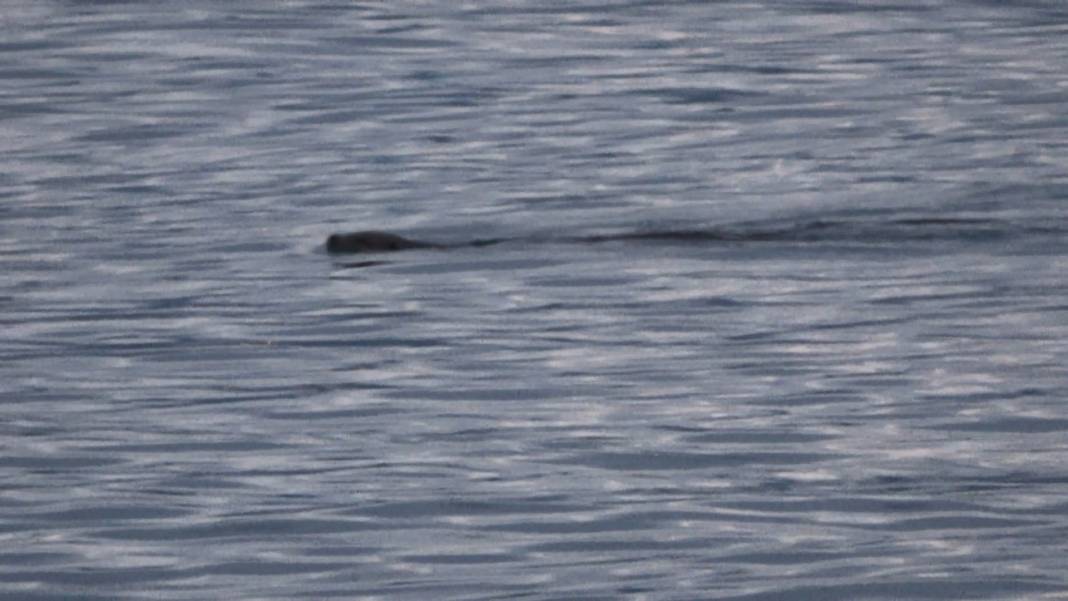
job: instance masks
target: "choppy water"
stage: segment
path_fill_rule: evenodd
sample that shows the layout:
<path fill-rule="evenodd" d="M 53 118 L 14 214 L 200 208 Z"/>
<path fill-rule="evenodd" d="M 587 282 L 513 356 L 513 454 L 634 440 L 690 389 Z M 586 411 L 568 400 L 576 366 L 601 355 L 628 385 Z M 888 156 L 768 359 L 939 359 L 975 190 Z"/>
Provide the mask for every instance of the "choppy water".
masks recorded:
<path fill-rule="evenodd" d="M 0 597 L 16 599 L 680 599 L 1068 599 L 1068 62 L 1068 11 L 1058 2 L 523 2 L 489 3 L 5 2 L 0 26 Z M 322 252 L 328 232 L 378 228 L 461 246 L 382 255 L 364 263 Z M 493 247 L 462 247 L 464 240 L 504 238 Z"/>

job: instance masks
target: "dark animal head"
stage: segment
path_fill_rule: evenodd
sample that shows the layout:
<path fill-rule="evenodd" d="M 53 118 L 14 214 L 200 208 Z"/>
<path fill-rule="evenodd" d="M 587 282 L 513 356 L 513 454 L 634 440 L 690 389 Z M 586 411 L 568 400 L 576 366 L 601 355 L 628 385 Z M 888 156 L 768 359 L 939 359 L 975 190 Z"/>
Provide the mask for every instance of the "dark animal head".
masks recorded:
<path fill-rule="evenodd" d="M 339 234 L 331 234 L 326 241 L 326 248 L 329 253 L 337 253 L 344 252 L 344 237 Z"/>
<path fill-rule="evenodd" d="M 397 235 L 385 232 L 368 231 L 339 234 L 331 234 L 326 241 L 326 250 L 331 253 L 362 253 L 385 252 L 416 248 L 424 248 L 431 245 L 407 239 Z"/>

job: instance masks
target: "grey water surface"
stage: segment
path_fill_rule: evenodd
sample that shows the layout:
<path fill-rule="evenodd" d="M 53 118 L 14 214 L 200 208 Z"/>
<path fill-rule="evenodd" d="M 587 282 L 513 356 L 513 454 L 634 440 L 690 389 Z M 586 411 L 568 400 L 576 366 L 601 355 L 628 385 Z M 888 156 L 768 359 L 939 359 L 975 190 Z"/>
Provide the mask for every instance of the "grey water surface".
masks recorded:
<path fill-rule="evenodd" d="M 0 598 L 29 600 L 372 599 L 726 599 L 733 600 L 1068 599 L 1068 6 L 1054 1 L 948 1 L 560 2 L 99 2 L 6 0 L 0 19 Z M 331 231 L 387 230 L 447 246 L 368 256 L 329 256 L 322 243 Z"/>

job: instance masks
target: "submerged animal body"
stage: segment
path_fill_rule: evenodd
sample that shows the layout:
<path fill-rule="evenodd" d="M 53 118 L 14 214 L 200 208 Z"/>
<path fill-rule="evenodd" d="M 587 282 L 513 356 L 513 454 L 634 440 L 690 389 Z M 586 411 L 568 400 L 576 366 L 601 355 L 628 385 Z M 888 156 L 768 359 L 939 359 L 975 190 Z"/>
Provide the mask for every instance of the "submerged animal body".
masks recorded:
<path fill-rule="evenodd" d="M 326 248 L 329 253 L 338 254 L 374 253 L 391 252 L 414 249 L 445 249 L 463 247 L 481 247 L 496 244 L 504 239 L 482 239 L 452 244 L 443 244 L 410 239 L 393 233 L 378 231 L 358 231 L 347 233 L 336 233 L 329 236 L 326 242 Z"/>
<path fill-rule="evenodd" d="M 1044 226 L 1028 229 L 996 219 L 943 217 L 919 215 L 872 221 L 853 219 L 824 219 L 794 222 L 753 222 L 705 229 L 653 230 L 579 236 L 536 238 L 510 238 L 484 239 L 445 244 L 414 240 L 393 233 L 378 231 L 363 231 L 331 234 L 326 241 L 327 252 L 341 254 L 393 252 L 414 249 L 452 249 L 466 247 L 484 247 L 507 241 L 553 241 L 571 243 L 603 243 L 647 240 L 669 243 L 811 243 L 815 242 L 884 244 L 922 240 L 966 240 L 999 239 L 1011 234 L 1064 234 L 1065 230 Z"/>
<path fill-rule="evenodd" d="M 371 253 L 388 252 L 421 248 L 437 248 L 438 245 L 409 239 L 392 233 L 377 231 L 360 231 L 348 233 L 336 233 L 329 236 L 326 242 L 326 250 L 331 253 Z"/>
<path fill-rule="evenodd" d="M 464 247 L 484 247 L 498 244 L 509 240 L 504 238 L 481 239 L 449 244 L 436 243 L 411 239 L 392 233 L 372 230 L 343 233 L 335 233 L 329 236 L 326 242 L 326 250 L 333 254 L 361 254 L 393 252 L 414 249 L 452 249 Z M 715 240 L 733 240 L 731 236 L 715 231 L 665 231 L 663 232 L 638 232 L 590 236 L 553 238 L 557 241 L 579 243 L 594 243 L 645 239 L 670 241 Z"/>

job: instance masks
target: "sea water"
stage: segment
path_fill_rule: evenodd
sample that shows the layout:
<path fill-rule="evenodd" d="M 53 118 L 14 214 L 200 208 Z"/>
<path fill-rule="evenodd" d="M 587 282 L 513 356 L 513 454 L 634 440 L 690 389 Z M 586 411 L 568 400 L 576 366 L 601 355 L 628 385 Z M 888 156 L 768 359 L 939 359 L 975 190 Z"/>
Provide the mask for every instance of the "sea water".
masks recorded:
<path fill-rule="evenodd" d="M 1068 599 L 1068 8 L 1047 1 L 466 2 L 8 2 L 0 21 L 0 598 L 27 599 L 678 599 L 785 600 Z M 449 246 L 380 255 L 330 256 L 322 243 L 332 231 L 384 230 Z"/>

